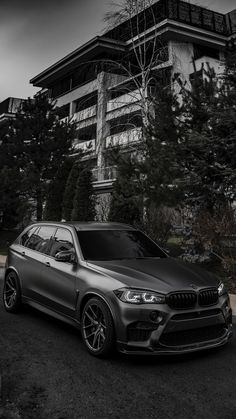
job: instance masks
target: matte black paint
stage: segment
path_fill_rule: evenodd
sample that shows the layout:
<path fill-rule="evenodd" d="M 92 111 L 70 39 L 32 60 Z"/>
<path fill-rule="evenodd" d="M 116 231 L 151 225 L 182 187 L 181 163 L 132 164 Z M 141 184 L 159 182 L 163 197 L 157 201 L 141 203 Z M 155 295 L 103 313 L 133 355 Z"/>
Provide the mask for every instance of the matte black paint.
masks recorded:
<path fill-rule="evenodd" d="M 120 351 L 131 353 L 185 353 L 220 346 L 227 343 L 232 334 L 232 323 L 230 309 L 226 314 L 225 305 L 230 305 L 228 294 L 222 295 L 213 307 L 200 307 L 196 305 L 192 310 L 173 310 L 166 304 L 146 304 L 138 305 L 121 302 L 116 296 L 114 291 L 125 287 L 151 290 L 166 295 L 172 292 L 193 290 L 198 293 L 201 289 L 216 288 L 219 284 L 219 280 L 209 273 L 202 270 L 193 265 L 187 264 L 167 256 L 162 259 L 153 258 L 129 260 L 103 261 L 84 261 L 77 236 L 77 230 L 114 230 L 134 230 L 129 226 L 112 223 L 44 223 L 40 225 L 62 226 L 70 231 L 73 237 L 76 258 L 76 262 L 68 263 L 56 261 L 55 258 L 25 247 L 20 244 L 20 236 L 10 247 L 7 260 L 6 273 L 12 269 L 16 271 L 21 284 L 23 301 L 45 312 L 80 327 L 81 308 L 88 296 L 98 296 L 105 301 L 111 312 L 116 333 L 117 347 Z M 163 346 L 158 342 L 164 331 L 177 331 L 195 329 L 212 326 L 210 325 L 222 324 L 225 328 L 225 334 L 220 338 L 177 347 Z M 128 328 L 138 322 L 145 322 L 156 327 L 145 341 L 128 341 Z M 199 318 L 185 320 L 176 322 L 172 320 L 173 316 L 182 313 L 185 317 L 192 313 L 199 313 Z M 209 316 L 204 314 L 211 309 L 219 309 L 220 314 Z M 158 315 L 158 322 L 154 323 L 150 319 L 150 315 L 155 310 Z"/>

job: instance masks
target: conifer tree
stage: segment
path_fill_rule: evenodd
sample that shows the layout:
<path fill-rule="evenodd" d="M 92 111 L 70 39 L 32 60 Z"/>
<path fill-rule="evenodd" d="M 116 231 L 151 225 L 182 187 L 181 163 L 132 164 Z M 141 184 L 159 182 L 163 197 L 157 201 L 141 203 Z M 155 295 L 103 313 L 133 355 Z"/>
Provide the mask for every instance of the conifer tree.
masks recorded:
<path fill-rule="evenodd" d="M 76 184 L 76 187 L 73 202 L 73 209 L 71 215 L 71 219 L 74 221 L 94 221 L 96 213 L 95 207 L 96 201 L 94 196 L 94 192 L 92 183 L 93 179 L 92 172 L 89 168 L 85 168 L 80 171 Z"/>
<path fill-rule="evenodd" d="M 76 189 L 77 182 L 81 168 L 80 167 L 80 162 L 76 160 L 73 165 L 70 171 L 69 175 L 67 179 L 65 188 L 63 196 L 62 211 L 62 218 L 67 221 L 70 221 L 72 216 L 73 205 Z"/>
<path fill-rule="evenodd" d="M 22 175 L 16 153 L 15 152 L 15 145 L 11 136 L 12 128 L 8 121 L 1 123 L 0 130 L 0 201 L 1 223 L 1 228 L 15 228 L 24 217 L 27 207 L 28 209 L 27 201 L 24 194 L 24 188 Z"/>
<path fill-rule="evenodd" d="M 178 148 L 179 158 L 181 160 L 185 174 L 185 180 L 182 185 L 185 191 L 186 202 L 198 210 L 206 210 L 213 214 L 216 209 L 233 201 L 236 196 L 236 189 L 235 185 L 236 178 L 235 171 L 236 167 L 235 163 L 236 159 L 236 109 L 235 105 L 236 91 L 236 85 L 235 81 L 236 77 L 235 66 L 236 60 L 232 53 L 231 55 L 230 66 L 226 59 L 225 70 L 221 78 L 217 77 L 213 69 L 208 66 L 208 69 L 202 69 L 202 78 L 196 72 L 191 84 L 191 90 L 183 88 L 182 92 L 183 96 L 182 119 L 186 129 Z"/>
<path fill-rule="evenodd" d="M 138 173 L 136 170 L 137 166 L 137 162 L 135 156 L 133 158 L 129 155 L 122 155 L 119 161 L 117 169 L 117 178 L 113 185 L 112 197 L 111 202 L 109 214 L 109 220 L 124 223 L 130 224 L 137 225 L 141 223 L 142 215 L 142 195 L 140 194 L 138 178 Z"/>
<path fill-rule="evenodd" d="M 67 180 L 73 164 L 73 158 L 67 158 L 59 167 L 56 173 L 55 177 L 50 184 L 48 190 L 46 201 L 46 205 L 44 213 L 44 220 L 50 220 L 59 221 L 63 218 L 62 215 L 62 209 L 63 201 L 62 199 L 65 191 Z"/>
<path fill-rule="evenodd" d="M 36 204 L 36 214 L 37 220 L 42 220 L 42 211 L 48 185 L 54 177 L 59 165 L 63 162 L 70 151 L 72 146 L 72 141 L 75 137 L 75 125 L 68 122 L 61 122 L 58 117 L 54 104 L 44 95 L 38 95 L 33 99 L 29 99 L 24 102 L 20 111 L 16 113 L 11 134 L 14 153 L 18 161 L 23 178 L 25 188 L 28 195 Z"/>
<path fill-rule="evenodd" d="M 161 82 L 157 82 L 155 88 L 155 94 L 152 98 L 152 111 L 149 116 L 147 125 L 144 129 L 144 140 L 141 148 L 143 157 L 139 164 L 139 169 L 142 174 L 143 184 L 143 191 L 147 208 L 154 207 L 158 208 L 163 205 L 172 206 L 176 205 L 181 197 L 181 193 L 179 185 L 181 178 L 181 164 L 178 159 L 177 152 L 182 131 L 180 124 L 178 122 L 181 112 L 177 97 L 165 79 L 165 83 Z"/>

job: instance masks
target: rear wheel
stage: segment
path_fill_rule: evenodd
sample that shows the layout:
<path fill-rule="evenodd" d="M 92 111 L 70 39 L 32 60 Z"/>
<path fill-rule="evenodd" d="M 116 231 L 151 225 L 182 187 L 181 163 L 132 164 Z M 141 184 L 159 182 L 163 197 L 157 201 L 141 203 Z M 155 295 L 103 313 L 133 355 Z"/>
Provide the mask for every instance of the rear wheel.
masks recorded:
<path fill-rule="evenodd" d="M 83 310 L 82 316 L 81 327 L 83 340 L 89 352 L 93 355 L 102 357 L 106 356 L 111 353 L 114 345 L 114 336 L 115 338 L 114 327 L 112 317 L 109 309 L 105 303 L 101 299 L 97 298 L 91 298 L 86 304 Z"/>
<path fill-rule="evenodd" d="M 17 274 L 13 271 L 12 271 L 7 274 L 4 282 L 3 297 L 4 309 L 5 307 L 6 311 L 14 313 L 18 312 L 21 307 L 22 304 L 21 299 L 21 290 L 19 280 Z"/>

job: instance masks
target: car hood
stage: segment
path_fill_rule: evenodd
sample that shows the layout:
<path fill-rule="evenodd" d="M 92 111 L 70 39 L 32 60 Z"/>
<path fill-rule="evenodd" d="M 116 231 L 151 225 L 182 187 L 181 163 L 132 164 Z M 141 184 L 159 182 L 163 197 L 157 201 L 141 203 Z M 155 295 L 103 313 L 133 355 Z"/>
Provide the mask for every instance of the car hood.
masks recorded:
<path fill-rule="evenodd" d="M 210 273 L 203 270 L 195 265 L 182 262 L 182 261 L 169 257 L 161 259 L 154 258 L 142 259 L 128 259 L 108 261 L 92 261 L 88 262 L 88 266 L 120 282 L 122 286 L 126 286 L 136 288 L 149 289 L 163 293 L 167 293 L 180 290 L 198 290 L 207 287 L 211 287 L 218 286 L 219 280 Z"/>

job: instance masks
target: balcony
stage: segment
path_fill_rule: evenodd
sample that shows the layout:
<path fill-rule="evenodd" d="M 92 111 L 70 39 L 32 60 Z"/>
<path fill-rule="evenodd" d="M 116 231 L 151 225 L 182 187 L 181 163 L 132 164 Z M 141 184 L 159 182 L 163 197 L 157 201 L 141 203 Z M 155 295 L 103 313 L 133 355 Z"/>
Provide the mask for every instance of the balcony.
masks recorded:
<path fill-rule="evenodd" d="M 107 137 L 106 140 L 106 148 L 113 147 L 117 146 L 124 147 L 140 142 L 142 138 L 142 129 L 143 128 L 139 127 L 138 128 L 134 128 L 127 131 L 124 131 L 118 134 L 112 135 Z"/>
<path fill-rule="evenodd" d="M 73 114 L 72 121 L 75 122 L 79 122 L 93 117 L 96 116 L 97 112 L 97 105 L 93 105 L 93 106 L 87 108 Z"/>
<path fill-rule="evenodd" d="M 137 88 L 137 90 L 131 91 L 127 93 L 117 97 L 107 102 L 107 112 L 110 112 L 119 108 L 132 104 L 141 100 L 141 97 L 140 92 Z"/>
<path fill-rule="evenodd" d="M 78 143 L 77 144 L 75 140 L 74 149 L 75 153 L 79 151 L 82 151 L 84 153 L 90 153 L 95 151 L 96 147 L 96 141 L 95 139 L 91 139 L 91 140 Z"/>

